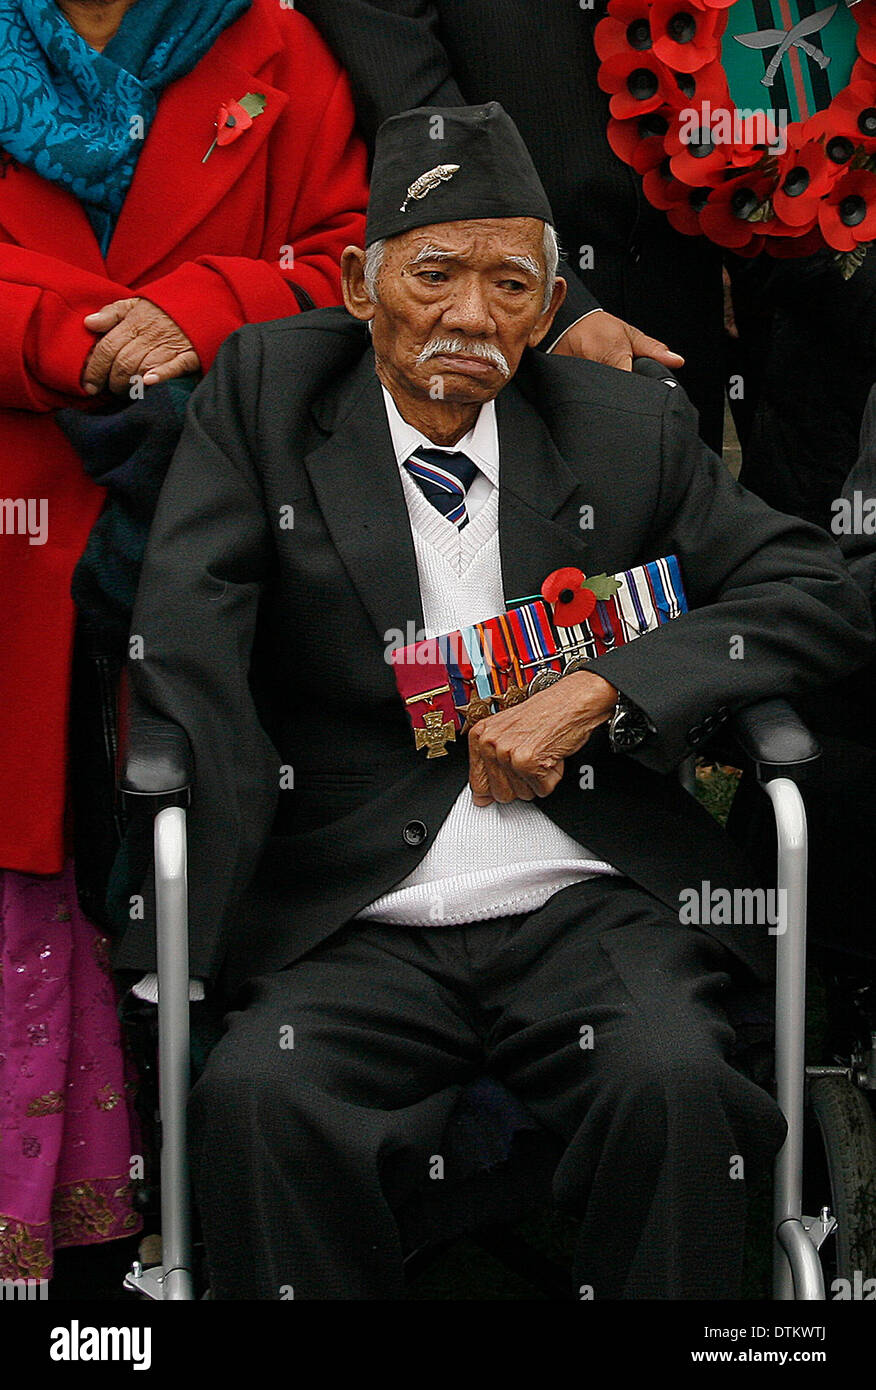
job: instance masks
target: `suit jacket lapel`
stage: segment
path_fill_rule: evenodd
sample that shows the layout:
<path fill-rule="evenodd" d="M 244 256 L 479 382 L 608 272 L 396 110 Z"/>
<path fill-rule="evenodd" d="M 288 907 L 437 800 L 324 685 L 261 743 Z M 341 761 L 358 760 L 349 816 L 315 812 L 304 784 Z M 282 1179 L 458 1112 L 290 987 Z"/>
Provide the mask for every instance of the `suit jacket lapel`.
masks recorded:
<path fill-rule="evenodd" d="M 578 482 L 556 448 L 542 418 L 514 380 L 497 397 L 497 415 L 500 455 L 500 493 L 499 516 L 500 546 L 504 592 L 509 601 L 537 594 L 545 577 L 556 568 L 573 565 L 587 572 L 588 552 L 575 503 Z"/>
<path fill-rule="evenodd" d="M 334 429 L 329 438 L 306 457 L 305 464 L 327 527 L 349 575 L 381 638 L 392 628 L 403 628 L 410 621 L 422 629 L 423 617 L 417 566 L 409 517 L 394 452 L 379 380 L 375 372 L 373 352 L 368 350 L 344 386 L 336 403 L 318 403 L 315 411 L 323 429 Z"/>
<path fill-rule="evenodd" d="M 290 97 L 257 74 L 277 47 L 267 35 L 262 43 L 247 43 L 239 60 L 223 35 L 190 73 L 168 88 L 161 98 L 107 254 L 107 268 L 111 277 L 127 284 L 139 282 L 151 267 L 160 263 L 216 206 L 259 152 Z M 265 94 L 267 106 L 238 140 L 226 147 L 215 149 L 206 164 L 201 163 L 214 137 L 219 104 L 241 98 L 251 91 Z M 155 199 L 161 200 L 162 217 L 155 218 Z M 149 226 L 149 236 L 143 236 L 143 226 Z"/>
<path fill-rule="evenodd" d="M 418 572 L 408 513 L 373 356 L 369 349 L 334 398 L 325 397 L 313 407 L 321 430 L 330 436 L 304 459 L 327 528 L 351 579 L 381 638 L 390 629 L 403 628 L 409 620 L 421 629 L 423 619 Z M 545 576 L 556 568 L 575 564 L 586 571 L 589 556 L 576 505 L 577 481 L 555 446 L 542 419 L 514 381 L 497 398 L 500 468 L 499 536 L 505 598 L 512 600 L 538 593 Z"/>

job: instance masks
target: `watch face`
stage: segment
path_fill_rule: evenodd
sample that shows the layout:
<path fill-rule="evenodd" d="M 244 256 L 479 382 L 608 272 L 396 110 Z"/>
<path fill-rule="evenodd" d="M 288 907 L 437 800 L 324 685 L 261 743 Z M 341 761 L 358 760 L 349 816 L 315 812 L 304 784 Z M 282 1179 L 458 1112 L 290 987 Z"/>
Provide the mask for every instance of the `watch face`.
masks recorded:
<path fill-rule="evenodd" d="M 609 735 L 612 748 L 618 751 L 629 751 L 639 746 L 650 731 L 649 723 L 643 712 L 636 707 L 619 700 L 609 726 Z"/>
<path fill-rule="evenodd" d="M 622 751 L 628 751 L 639 746 L 645 738 L 646 730 L 640 726 L 632 726 L 622 724 L 612 729 L 610 735 L 613 746 Z"/>

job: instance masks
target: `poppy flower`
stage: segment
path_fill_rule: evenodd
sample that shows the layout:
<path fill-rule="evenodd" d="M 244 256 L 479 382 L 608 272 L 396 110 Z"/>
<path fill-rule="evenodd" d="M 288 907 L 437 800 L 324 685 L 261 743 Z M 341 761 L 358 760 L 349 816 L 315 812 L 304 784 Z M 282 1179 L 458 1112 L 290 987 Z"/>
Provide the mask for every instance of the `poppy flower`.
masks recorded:
<path fill-rule="evenodd" d="M 570 626 L 586 622 L 596 607 L 596 596 L 593 591 L 583 586 L 585 576 L 581 570 L 573 567 L 566 567 L 553 571 L 545 580 L 540 591 L 545 601 L 553 605 L 554 622 L 559 626 Z"/>
<path fill-rule="evenodd" d="M 668 103 L 677 111 L 693 107 L 702 110 L 707 102 L 712 109 L 733 109 L 725 72 L 720 62 L 716 59 L 694 72 L 672 72 L 672 81 L 667 84 Z"/>
<path fill-rule="evenodd" d="M 597 24 L 594 33 L 594 45 L 598 56 L 602 62 L 617 54 L 631 51 L 645 51 L 653 47 L 649 19 L 650 0 L 611 0 L 609 14 Z"/>
<path fill-rule="evenodd" d="M 671 78 L 664 65 L 649 51 L 629 51 L 607 59 L 601 65 L 598 76 L 600 89 L 611 94 L 609 106 L 612 115 L 621 120 L 653 111 L 662 106 L 667 100 L 667 85 Z"/>
<path fill-rule="evenodd" d="M 713 142 L 711 126 L 701 124 L 702 110 L 698 113 L 694 107 L 688 110 L 676 113 L 670 124 L 664 143 L 673 174 L 681 182 L 694 187 L 719 183 L 729 161 L 728 144 Z M 756 162 L 758 155 L 753 155 L 752 162 Z"/>
<path fill-rule="evenodd" d="M 812 134 L 817 138 L 821 133 L 833 137 L 845 137 L 856 145 L 868 150 L 876 150 L 876 83 L 869 81 L 854 81 L 835 97 L 828 108 L 811 119 Z"/>
<path fill-rule="evenodd" d="M 864 169 L 846 171 L 835 183 L 827 197 L 821 200 L 818 210 L 819 225 L 826 242 L 837 251 L 849 252 L 862 242 L 868 242 L 876 237 L 876 174 Z"/>
<path fill-rule="evenodd" d="M 661 163 L 645 173 L 642 183 L 644 193 L 651 205 L 666 212 L 685 199 L 686 186 L 680 183 L 673 175 L 668 156 Z"/>
<path fill-rule="evenodd" d="M 617 156 L 641 174 L 652 168 L 664 158 L 664 137 L 668 129 L 668 121 L 660 111 L 653 111 L 639 117 L 621 121 L 610 117 L 607 130 L 607 136 L 610 147 Z"/>
<path fill-rule="evenodd" d="M 707 187 L 693 188 L 683 185 L 678 185 L 683 191 L 683 197 L 667 210 L 667 221 L 678 231 L 687 235 L 696 235 L 701 234 L 700 214 L 708 199 L 711 189 Z"/>
<path fill-rule="evenodd" d="M 762 214 L 772 186 L 772 179 L 741 175 L 714 189 L 700 215 L 700 224 L 704 233 L 718 244 L 745 255 L 754 240 L 759 245 L 769 227 Z"/>
<path fill-rule="evenodd" d="M 778 159 L 777 180 L 772 202 L 777 217 L 790 228 L 801 228 L 811 224 L 817 218 L 819 201 L 829 192 L 840 173 L 840 166 L 829 159 L 821 143 L 811 143 L 801 149 L 790 148 Z"/>
<path fill-rule="evenodd" d="M 705 9 L 699 0 L 653 0 L 650 16 L 650 27 L 655 55 L 669 67 L 680 72 L 695 72 L 718 57 L 721 35 L 726 25 L 726 15 L 714 9 Z"/>

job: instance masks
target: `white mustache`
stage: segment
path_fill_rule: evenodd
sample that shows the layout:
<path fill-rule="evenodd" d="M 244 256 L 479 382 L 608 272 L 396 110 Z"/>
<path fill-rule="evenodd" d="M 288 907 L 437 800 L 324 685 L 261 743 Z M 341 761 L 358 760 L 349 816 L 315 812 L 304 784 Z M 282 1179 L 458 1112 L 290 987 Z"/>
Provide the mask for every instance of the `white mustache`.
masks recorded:
<path fill-rule="evenodd" d="M 421 365 L 438 355 L 465 355 L 480 358 L 492 364 L 508 378 L 511 374 L 511 369 L 503 353 L 496 347 L 476 341 L 466 342 L 460 339 L 435 339 L 426 345 L 417 358 L 417 365 Z"/>

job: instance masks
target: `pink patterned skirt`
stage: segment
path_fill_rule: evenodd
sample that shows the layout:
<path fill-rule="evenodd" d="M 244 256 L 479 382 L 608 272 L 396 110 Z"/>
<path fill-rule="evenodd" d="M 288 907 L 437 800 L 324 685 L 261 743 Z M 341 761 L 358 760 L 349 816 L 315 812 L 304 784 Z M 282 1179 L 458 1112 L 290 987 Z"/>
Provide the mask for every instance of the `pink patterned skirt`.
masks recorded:
<path fill-rule="evenodd" d="M 39 877 L 0 869 L 0 1278 L 51 1278 L 54 1247 L 104 1242 L 135 1233 L 142 1223 L 132 1204 L 131 1170 L 136 1163 L 136 1129 L 130 1104 L 132 1081 L 123 1053 L 106 938 L 80 913 L 71 860 L 59 876 Z"/>

